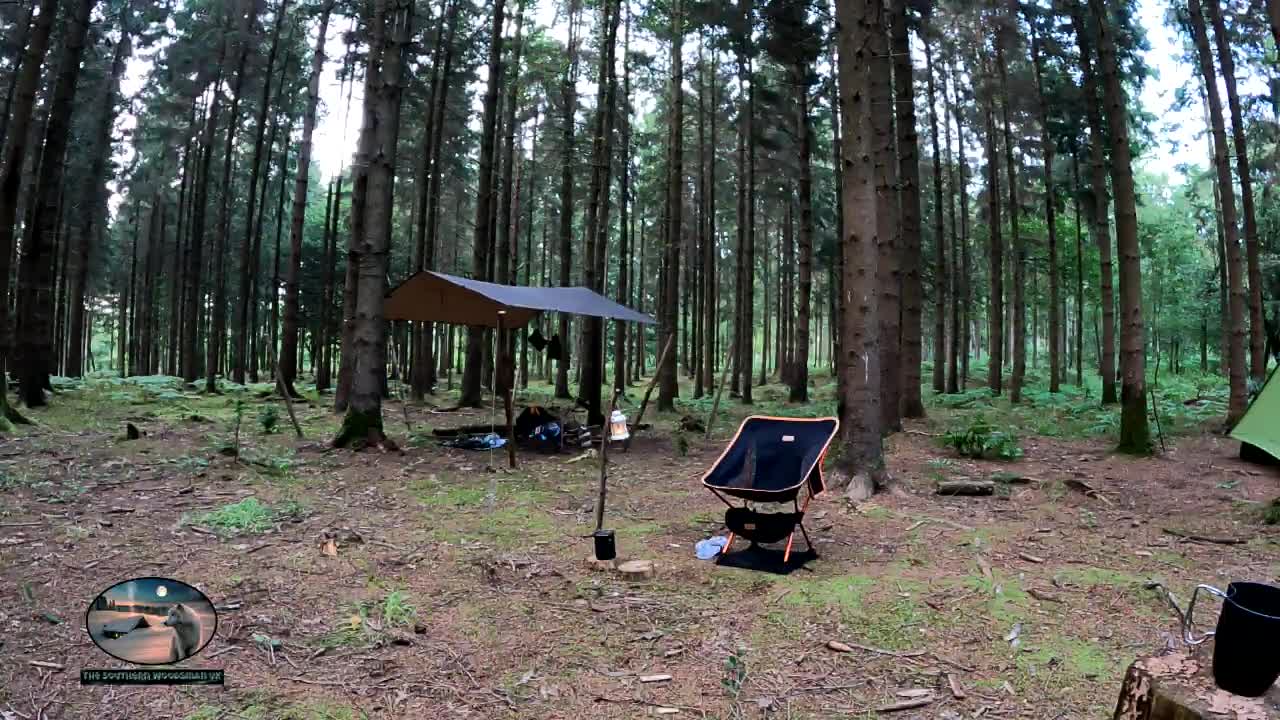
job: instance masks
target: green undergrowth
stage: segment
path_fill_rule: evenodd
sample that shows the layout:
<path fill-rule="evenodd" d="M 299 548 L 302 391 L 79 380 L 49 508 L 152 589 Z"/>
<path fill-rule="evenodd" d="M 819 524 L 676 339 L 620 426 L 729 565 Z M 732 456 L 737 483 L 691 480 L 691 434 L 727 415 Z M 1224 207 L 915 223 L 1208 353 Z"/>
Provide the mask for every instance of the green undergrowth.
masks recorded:
<path fill-rule="evenodd" d="M 249 534 L 261 533 L 271 529 L 275 523 L 301 517 L 307 511 L 298 501 L 286 500 L 273 507 L 265 504 L 255 497 L 248 497 L 238 502 L 226 505 L 216 510 L 192 516 L 183 516 L 183 524 L 193 524 L 208 528 L 222 535 Z"/>

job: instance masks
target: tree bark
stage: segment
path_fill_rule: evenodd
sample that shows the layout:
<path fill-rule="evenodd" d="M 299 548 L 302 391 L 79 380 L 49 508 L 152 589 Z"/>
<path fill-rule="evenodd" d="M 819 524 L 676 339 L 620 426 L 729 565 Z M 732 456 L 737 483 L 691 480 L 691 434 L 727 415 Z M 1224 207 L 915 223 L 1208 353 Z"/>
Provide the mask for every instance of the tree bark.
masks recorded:
<path fill-rule="evenodd" d="M 933 225 L 934 259 L 934 281 L 933 286 L 934 304 L 933 360 L 932 387 L 934 392 L 940 394 L 948 391 L 947 381 L 948 369 L 953 378 L 956 371 L 954 347 L 954 338 L 952 344 L 953 351 L 948 353 L 946 329 L 949 272 L 944 223 L 942 156 L 940 152 L 932 45 L 929 24 L 930 14 L 926 11 L 922 16 L 920 35 L 926 59 L 926 71 L 934 193 Z M 950 128 L 947 124 L 947 152 L 950 157 Z M 955 222 L 954 201 L 950 205 L 952 228 Z"/>
<path fill-rule="evenodd" d="M 879 346 L 881 382 L 881 410 L 884 431 L 891 433 L 901 429 L 901 398 L 902 370 L 900 322 L 902 277 L 901 268 L 902 244 L 899 237 L 902 229 L 897 185 L 898 177 L 893 125 L 894 113 L 885 110 L 893 107 L 895 98 L 891 74 L 892 66 L 886 16 L 883 10 L 877 12 L 877 32 L 870 36 L 872 58 L 871 101 L 875 111 L 871 116 L 876 174 L 878 265 L 880 292 L 878 320 L 880 328 Z"/>
<path fill-rule="evenodd" d="M 290 219 L 290 253 L 285 275 L 285 298 L 278 373 L 287 393 L 297 397 L 294 387 L 298 362 L 299 302 L 301 265 L 303 249 L 303 233 L 308 192 L 313 135 L 315 126 L 321 76 L 325 60 L 324 47 L 328 24 L 336 0 L 328 0 L 322 8 L 317 38 L 312 59 L 307 101 L 303 118 L 303 131 L 299 152 Z M 322 299 L 320 304 L 327 304 L 327 299 Z"/>
<path fill-rule="evenodd" d="M 40 83 L 41 73 L 58 7 L 58 0 L 40 0 L 38 13 L 32 21 L 25 50 L 15 83 L 12 112 L 8 113 L 7 135 L 0 178 L 0 411 L 7 417 L 16 415 L 8 405 L 6 363 L 10 345 L 10 328 L 9 305 L 11 262 L 15 248 L 14 238 L 19 200 L 36 95 Z"/>
<path fill-rule="evenodd" d="M 810 327 L 814 233 L 811 157 L 811 137 L 808 96 L 808 81 L 809 67 L 798 64 L 793 67 L 793 80 L 796 86 L 797 103 L 795 127 L 799 149 L 799 164 L 798 201 L 800 213 L 800 224 L 798 238 L 798 304 L 796 315 L 794 351 L 790 371 L 790 402 L 808 402 L 808 388 Z"/>
<path fill-rule="evenodd" d="M 577 34 L 578 14 L 581 10 L 579 0 L 571 0 L 569 14 L 568 58 L 561 81 L 561 99 L 563 104 L 559 233 L 559 284 L 564 287 L 571 286 L 572 248 L 572 228 L 574 207 L 573 190 L 576 89 L 578 70 L 578 41 Z M 562 347 L 562 353 L 557 365 L 554 397 L 560 399 L 571 399 L 568 380 L 571 319 L 569 313 L 560 313 L 558 329 Z"/>
<path fill-rule="evenodd" d="M 1000 229 L 1001 225 L 998 149 L 994 116 L 994 100 L 988 91 L 984 110 L 986 145 L 989 251 L 990 292 L 988 308 L 988 335 L 989 355 L 988 386 L 995 395 L 1002 392 L 1003 377 L 1004 325 L 1004 271 L 1003 242 Z"/>
<path fill-rule="evenodd" d="M 261 166 L 261 158 L 266 130 L 266 120 L 271 98 L 273 72 L 280 34 L 287 11 L 289 0 L 281 0 L 276 12 L 276 16 L 263 79 L 262 95 L 256 113 L 253 148 L 251 159 L 244 234 L 239 251 L 239 294 L 232 332 L 232 381 L 241 384 L 245 383 L 249 329 L 249 307 L 253 299 L 252 288 L 254 271 L 253 241 L 255 212 L 259 212 L 257 192 Z M 247 40 L 252 43 L 255 38 L 251 34 Z"/>
<path fill-rule="evenodd" d="M 1280 0 L 1266 0 L 1266 8 L 1275 46 L 1280 48 Z"/>
<path fill-rule="evenodd" d="M 1010 119 L 1012 99 L 1008 87 L 1005 48 L 1015 35 L 1016 16 L 1007 13 L 999 19 L 1005 26 L 996 33 L 996 63 L 999 74 L 1002 98 L 1001 107 L 1009 197 L 1008 210 L 1012 272 L 1011 314 L 1012 366 L 1009 389 L 1009 398 L 1012 403 L 1020 403 L 1026 368 L 1026 322 L 1025 287 L 1026 249 L 1020 231 L 1021 207 L 1018 194 L 1017 158 L 1015 154 L 1016 142 L 1013 136 Z"/>
<path fill-rule="evenodd" d="M 1230 38 L 1225 25 L 1219 0 L 1204 0 L 1213 27 L 1218 59 L 1227 96 L 1232 128 L 1232 144 L 1235 154 L 1237 176 L 1240 184 L 1240 195 L 1246 253 L 1249 331 L 1249 376 L 1256 384 L 1265 381 L 1267 360 L 1266 353 L 1266 329 L 1263 315 L 1262 274 L 1260 263 L 1260 243 L 1246 133 L 1237 85 Z"/>
<path fill-rule="evenodd" d="M 95 0 L 77 0 L 70 10 L 62 40 L 63 50 L 51 97 L 38 179 L 32 191 L 31 225 L 23 243 L 19 272 L 18 299 L 19 313 L 15 347 L 17 376 L 20 384 L 20 398 L 29 407 L 45 405 L 44 390 L 51 389 L 50 377 L 52 358 L 53 259 L 51 255 L 59 225 L 64 159 L 70 132 L 71 118 L 90 16 Z"/>
<path fill-rule="evenodd" d="M 682 61 L 683 15 L 684 10 L 682 0 L 673 0 L 670 15 L 672 32 L 671 55 L 671 74 L 668 99 L 670 117 L 668 130 L 669 152 L 669 165 L 666 178 L 668 211 L 664 250 L 664 284 L 659 343 L 666 344 L 678 333 L 679 303 L 679 284 L 683 230 L 683 65 Z M 658 410 L 674 410 L 674 403 L 678 393 L 678 349 L 674 345 L 657 370 L 659 374 Z"/>
<path fill-rule="evenodd" d="M 1147 454 L 1151 449 L 1145 381 L 1140 249 L 1137 234 L 1136 198 L 1130 154 L 1127 103 L 1116 58 L 1113 19 L 1108 16 L 1103 0 L 1089 0 L 1099 41 L 1099 63 L 1104 85 L 1104 95 L 1111 140 L 1111 179 L 1115 194 L 1117 248 L 1120 258 L 1120 294 L 1122 321 L 1121 345 L 1123 374 L 1121 423 L 1118 449 L 1123 452 Z M 1192 5 L 1198 5 L 1198 0 L 1190 0 Z"/>
<path fill-rule="evenodd" d="M 1229 395 L 1227 423 L 1233 425 L 1240 420 L 1247 408 L 1247 371 L 1245 357 L 1245 292 L 1241 269 L 1239 241 L 1234 188 L 1228 158 L 1225 126 L 1213 60 L 1200 0 L 1188 0 L 1189 18 L 1209 108 L 1218 192 L 1221 200 L 1222 224 L 1224 232 L 1226 273 L 1229 285 L 1229 332 L 1228 351 Z"/>
<path fill-rule="evenodd" d="M 383 314 L 383 302 L 387 287 L 387 276 L 393 208 L 393 194 L 403 80 L 402 76 L 403 50 L 408 41 L 413 11 L 413 0 L 375 0 L 371 19 L 371 43 L 365 83 L 364 108 L 364 128 L 357 165 L 363 165 L 367 188 L 363 198 L 367 206 L 360 225 L 363 235 L 352 235 L 351 246 L 358 284 L 352 339 L 354 347 L 351 392 L 342 427 L 334 441 L 336 447 L 359 443 L 375 444 L 384 442 L 381 405 L 386 376 L 386 325 Z"/>
<path fill-rule="evenodd" d="M 1080 204 L 1079 199 L 1082 191 L 1079 172 L 1078 152 L 1072 152 L 1073 189 L 1073 212 L 1076 228 L 1075 260 L 1076 266 L 1075 327 L 1075 386 L 1083 387 L 1083 379 L 1084 291 L 1083 254 L 1083 241 Z"/>
<path fill-rule="evenodd" d="M 873 138 L 871 73 L 874 65 L 872 36 L 884 34 L 880 18 L 883 9 L 879 0 L 851 0 L 836 3 L 842 165 L 841 170 L 843 233 L 840 245 L 843 266 L 841 347 L 843 355 L 844 393 L 838 400 L 842 449 L 837 462 L 856 492 L 866 492 L 874 486 L 873 474 L 883 469 L 879 337 L 879 278 L 877 267 L 880 257 L 876 236 L 878 225 L 874 152 L 879 142 Z"/>
<path fill-rule="evenodd" d="M 477 187 L 473 256 L 473 277 L 482 280 L 492 280 L 489 270 L 489 254 L 493 239 L 494 162 L 497 139 L 496 133 L 499 87 L 503 73 L 502 62 L 502 35 L 505 0 L 495 0 L 488 58 L 488 78 L 483 107 Z M 482 364 L 486 339 L 490 336 L 486 327 L 467 327 L 466 361 L 464 365 L 460 405 L 478 407 L 482 405 Z"/>
<path fill-rule="evenodd" d="M 110 74 L 103 78 L 101 96 L 96 106 L 100 111 L 93 141 L 91 166 L 81 193 L 75 236 L 70 240 L 74 247 L 67 294 L 69 309 L 67 338 L 69 338 L 65 374 L 71 377 L 83 376 L 84 341 L 86 308 L 85 301 L 93 233 L 97 225 L 105 220 L 104 208 L 106 163 L 111 154 L 111 129 L 115 119 L 120 83 L 132 46 L 130 28 L 126 19 L 121 20 L 122 38 L 115 45 Z M 176 322 L 176 314 L 171 316 L 171 322 Z"/>
<path fill-rule="evenodd" d="M 232 86 L 232 97 L 223 153 L 222 194 L 219 213 L 218 228 L 213 249 L 215 289 L 211 307 L 212 325 L 206 344 L 205 393 L 217 393 L 216 378 L 221 366 L 226 330 L 226 297 L 225 256 L 228 249 L 231 217 L 229 205 L 232 192 L 232 178 L 235 136 L 239 125 L 239 107 L 244 79 L 247 54 L 247 39 L 254 20 L 257 5 L 247 1 L 238 6 L 236 12 L 240 15 L 239 20 L 236 69 Z M 247 13 L 243 5 L 249 5 Z"/>
<path fill-rule="evenodd" d="M 606 280 L 605 247 L 608 228 L 612 159 L 611 139 L 614 122 L 613 116 L 617 85 L 614 70 L 617 32 L 621 11 L 620 1 L 602 3 L 600 63 L 597 74 L 597 108 L 593 121 L 594 129 L 592 141 L 592 171 L 589 189 L 585 232 L 586 238 L 585 279 L 587 287 L 603 295 Z M 604 320 L 596 316 L 583 319 L 583 355 L 580 362 L 579 400 L 587 410 L 588 424 L 602 424 L 605 420 L 601 405 L 601 387 L 604 377 Z"/>
<path fill-rule="evenodd" d="M 1105 131 L 1099 105 L 1101 100 L 1092 62 L 1093 54 L 1092 41 L 1084 22 L 1081 8 L 1077 6 L 1072 9 L 1072 22 L 1080 52 L 1086 118 L 1090 129 L 1091 179 L 1091 195 L 1086 195 L 1086 210 L 1092 217 L 1091 228 L 1100 256 L 1100 276 L 1099 283 L 1102 319 L 1102 349 L 1099 365 L 1103 385 L 1102 404 L 1111 404 L 1117 401 L 1115 382 L 1115 305 L 1113 289 L 1112 256 L 1108 214 L 1109 199 L 1106 183 Z"/>
<path fill-rule="evenodd" d="M 902 418 L 922 418 L 925 414 L 921 392 L 923 290 L 921 276 L 922 253 L 918 135 L 916 125 L 912 60 L 910 50 L 906 10 L 907 0 L 894 0 L 890 6 L 893 14 L 891 21 L 895 98 L 901 233 L 901 364 L 900 409 Z"/>
<path fill-rule="evenodd" d="M 1045 197 L 1045 215 L 1048 257 L 1049 293 L 1048 349 L 1050 370 L 1049 389 L 1051 393 L 1059 392 L 1061 375 L 1059 271 L 1058 248 L 1056 230 L 1056 202 L 1053 169 L 1055 146 L 1049 127 L 1048 100 L 1045 95 L 1042 66 L 1041 45 L 1034 18 L 1029 16 L 1028 21 L 1032 28 L 1031 45 L 1034 75 L 1036 80 L 1044 171 Z"/>

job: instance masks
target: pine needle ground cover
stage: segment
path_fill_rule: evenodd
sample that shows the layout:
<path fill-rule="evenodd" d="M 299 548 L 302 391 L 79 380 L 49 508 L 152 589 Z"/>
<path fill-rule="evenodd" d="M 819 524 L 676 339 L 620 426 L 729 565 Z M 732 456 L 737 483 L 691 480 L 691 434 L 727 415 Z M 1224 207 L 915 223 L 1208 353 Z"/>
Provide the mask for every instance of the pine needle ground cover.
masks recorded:
<path fill-rule="evenodd" d="M 822 556 L 811 572 L 783 578 L 717 567 L 693 558 L 694 543 L 722 530 L 722 506 L 696 483 L 746 413 L 821 414 L 832 401 L 833 383 L 818 375 L 812 407 L 788 406 L 782 386 L 759 387 L 752 409 L 725 398 L 711 438 L 677 430 L 683 414 L 705 419 L 710 400 L 685 397 L 675 413 L 646 413 L 656 428 L 638 435 L 629 453 L 613 453 L 607 525 L 617 531 L 621 556 L 655 562 L 656 578 L 634 585 L 586 566 L 597 476 L 595 463 L 524 453 L 518 471 L 505 470 L 505 455 L 442 449 L 429 439 L 434 426 L 487 423 L 489 411 L 433 414 L 428 406 L 390 401 L 385 423 L 405 452 L 334 452 L 325 442 L 336 425 L 326 401 L 304 385 L 297 408 L 306 440 L 260 423 L 265 407 L 280 404 L 267 387 L 228 388 L 210 397 L 164 379 L 64 383 L 57 401 L 0 441 L 0 603 L 7 632 L 0 648 L 0 709 L 54 702 L 65 718 L 133 718 L 161 711 L 181 720 L 261 718 L 571 717 L 634 718 L 666 706 L 691 717 L 861 717 L 912 689 L 932 690 L 930 716 L 989 707 L 1006 716 L 1105 717 L 1111 712 L 1126 663 L 1158 649 L 1178 629 L 1162 600 L 1143 587 L 1152 578 L 1180 590 L 1221 578 L 1278 579 L 1280 530 L 1264 521 L 1279 490 L 1272 473 L 1238 461 L 1235 444 L 1212 433 L 1225 407 L 1220 383 L 1162 376 L 1157 393 L 1168 450 L 1143 459 L 1115 455 L 1112 432 L 1093 432 L 1119 411 L 1098 406 L 1094 387 L 1052 394 L 1033 384 L 1018 407 L 983 390 L 928 398 L 929 417 L 888 438 L 888 465 L 897 489 L 856 505 L 832 495 L 810 507 L 810 528 Z M 87 644 L 77 619 L 95 592 L 124 577 L 166 575 L 194 583 L 225 609 L 214 642 L 185 666 L 225 668 L 226 691 L 156 688 L 104 702 L 107 690 L 79 687 L 77 670 L 117 664 Z M 942 445 L 947 434 L 968 432 L 979 423 L 1016 436 L 1020 457 L 972 457 Z M 933 486 L 946 479 L 997 479 L 1004 492 L 983 498 L 936 497 Z M 1168 532 L 1244 539 L 1237 547 L 1187 541 Z M 44 677 L 28 660 L 60 662 L 66 669 Z M 536 385 L 527 398 L 554 406 L 549 388 Z M 632 388 L 622 408 L 634 416 L 641 389 Z M 143 436 L 125 440 L 130 421 Z"/>

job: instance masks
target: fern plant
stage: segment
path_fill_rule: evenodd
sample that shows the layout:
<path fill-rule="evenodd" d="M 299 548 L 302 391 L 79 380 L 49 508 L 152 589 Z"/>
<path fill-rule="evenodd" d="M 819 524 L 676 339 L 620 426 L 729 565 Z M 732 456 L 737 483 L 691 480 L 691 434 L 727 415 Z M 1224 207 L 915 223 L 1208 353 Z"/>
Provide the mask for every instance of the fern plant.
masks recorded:
<path fill-rule="evenodd" d="M 944 446 L 954 449 L 962 457 L 981 459 L 1015 460 L 1023 456 L 1023 451 L 1019 444 L 1016 434 L 998 429 L 985 420 L 984 416 L 978 415 L 967 428 L 949 431 L 943 435 L 941 441 Z"/>

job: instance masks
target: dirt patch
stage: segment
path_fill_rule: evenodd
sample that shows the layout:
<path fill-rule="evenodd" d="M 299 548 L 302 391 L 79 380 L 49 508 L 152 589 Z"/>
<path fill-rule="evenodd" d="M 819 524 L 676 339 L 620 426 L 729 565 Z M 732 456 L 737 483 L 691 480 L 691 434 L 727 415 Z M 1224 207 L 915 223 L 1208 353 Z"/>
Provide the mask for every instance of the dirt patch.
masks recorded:
<path fill-rule="evenodd" d="M 1278 493 L 1276 475 L 1236 460 L 1234 444 L 1206 434 L 1180 437 L 1158 458 L 1113 456 L 1104 441 L 1024 436 L 1024 459 L 1011 463 L 961 459 L 939 447 L 937 422 L 917 422 L 889 440 L 889 466 L 898 488 L 857 506 L 829 496 L 814 504 L 807 524 L 822 556 L 808 571 L 784 578 L 716 567 L 693 557 L 694 542 L 721 531 L 722 504 L 696 483 L 733 429 L 722 419 L 715 440 L 666 432 L 679 416 L 659 417 L 657 434 L 640 435 L 629 453 L 613 453 L 607 525 L 617 531 L 621 555 L 656 563 L 656 579 L 632 585 L 587 566 L 597 469 L 593 462 L 524 453 L 518 471 L 505 470 L 505 454 L 447 450 L 430 441 L 430 427 L 487 422 L 488 413 L 441 413 L 389 403 L 387 426 L 405 448 L 402 453 L 332 451 L 322 442 L 337 424 L 319 401 L 297 407 L 309 439 L 263 433 L 256 419 L 261 400 L 240 409 L 240 441 L 232 455 L 234 400 L 173 390 L 168 398 L 116 388 L 112 403 L 88 389 L 60 393 L 49 410 L 30 413 L 42 424 L 0 442 L 0 708 L 19 718 L 290 718 L 433 717 L 634 718 L 676 708 L 678 717 L 825 717 L 862 714 L 929 690 L 934 701 L 914 713 L 1010 717 L 1100 717 L 1110 714 L 1126 664 L 1175 641 L 1178 628 L 1162 598 L 1143 588 L 1151 577 L 1183 592 L 1199 582 L 1278 579 L 1277 529 L 1260 524 L 1256 511 Z M 220 607 L 221 625 L 209 647 L 182 667 L 225 668 L 227 688 L 80 688 L 78 670 L 123 666 L 94 647 L 82 625 L 86 604 L 106 586 L 139 574 L 173 577 L 198 586 Z M 931 488 L 939 478 L 1003 476 L 1002 491 L 988 498 L 938 497 Z M 1245 540 L 1239 546 L 1190 541 L 1169 531 Z M 126 416 L 146 433 L 141 440 L 123 440 Z M 830 640 L 845 642 L 850 652 L 831 651 Z"/>

